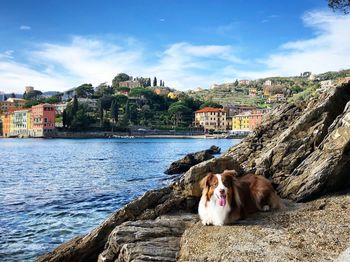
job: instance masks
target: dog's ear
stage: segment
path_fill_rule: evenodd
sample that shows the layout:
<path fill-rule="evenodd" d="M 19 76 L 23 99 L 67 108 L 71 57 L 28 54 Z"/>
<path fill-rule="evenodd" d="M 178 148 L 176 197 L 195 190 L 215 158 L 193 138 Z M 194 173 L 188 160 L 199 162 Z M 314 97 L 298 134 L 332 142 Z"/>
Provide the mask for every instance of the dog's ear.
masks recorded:
<path fill-rule="evenodd" d="M 205 189 L 203 188 L 209 187 L 209 182 L 212 178 L 215 175 L 212 173 L 208 173 L 200 182 L 199 184 L 201 189 Z"/>
<path fill-rule="evenodd" d="M 234 170 L 224 170 L 223 175 L 228 175 L 234 177 L 232 178 L 236 178 L 238 175 L 236 171 Z"/>

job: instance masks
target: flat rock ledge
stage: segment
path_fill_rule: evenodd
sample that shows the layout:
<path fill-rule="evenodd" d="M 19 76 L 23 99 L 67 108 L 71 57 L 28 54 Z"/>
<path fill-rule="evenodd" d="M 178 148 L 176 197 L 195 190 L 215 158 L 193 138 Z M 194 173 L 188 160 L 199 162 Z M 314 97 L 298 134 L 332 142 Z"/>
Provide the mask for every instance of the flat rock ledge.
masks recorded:
<path fill-rule="evenodd" d="M 99 257 L 99 261 L 103 261 L 107 262 L 112 261 L 164 261 L 176 261 L 178 257 L 178 253 L 180 249 L 180 240 L 185 229 L 194 224 L 196 215 L 185 213 L 174 214 L 161 216 L 155 220 L 133 221 L 126 222 L 114 229 L 110 235 L 107 248 L 105 250 Z"/>
<path fill-rule="evenodd" d="M 246 261 L 303 261 L 307 262 L 318 261 L 334 261 L 339 255 L 338 261 L 350 261 L 344 259 L 349 258 L 350 250 L 343 252 L 350 244 L 350 194 L 326 197 L 306 203 L 296 203 L 288 202 L 285 210 L 273 212 L 260 213 L 236 224 L 222 227 L 212 226 L 204 226 L 199 222 L 185 231 L 181 241 L 181 247 L 179 261 L 233 261 L 237 262 Z"/>

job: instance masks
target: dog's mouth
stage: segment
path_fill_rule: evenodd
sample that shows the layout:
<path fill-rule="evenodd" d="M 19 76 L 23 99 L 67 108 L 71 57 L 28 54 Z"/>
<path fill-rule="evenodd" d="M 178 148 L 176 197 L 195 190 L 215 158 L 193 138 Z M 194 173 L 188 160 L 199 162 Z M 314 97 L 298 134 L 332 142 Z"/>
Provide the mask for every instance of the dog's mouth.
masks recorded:
<path fill-rule="evenodd" d="M 226 195 L 222 194 L 218 195 L 216 195 L 219 201 L 219 205 L 223 207 L 224 206 L 226 205 Z"/>

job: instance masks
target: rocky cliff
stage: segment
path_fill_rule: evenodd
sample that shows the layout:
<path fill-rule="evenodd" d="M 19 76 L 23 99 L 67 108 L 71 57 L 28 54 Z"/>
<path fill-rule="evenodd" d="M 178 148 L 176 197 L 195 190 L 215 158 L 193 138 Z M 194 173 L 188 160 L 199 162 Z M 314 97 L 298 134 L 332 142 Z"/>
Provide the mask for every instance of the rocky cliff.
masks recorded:
<path fill-rule="evenodd" d="M 272 112 L 265 124 L 252 135 L 243 140 L 240 144 L 232 148 L 221 157 L 208 160 L 193 167 L 178 180 L 165 188 L 148 192 L 143 196 L 117 211 L 100 226 L 88 234 L 63 244 L 53 251 L 37 259 L 37 261 L 96 261 L 99 255 L 100 261 L 155 261 L 195 260 L 187 246 L 203 247 L 207 242 L 195 241 L 198 236 L 194 232 L 201 234 L 214 234 L 219 230 L 215 227 L 204 228 L 196 222 L 195 212 L 201 192 L 197 183 L 209 172 L 221 172 L 226 169 L 234 169 L 241 175 L 252 171 L 271 179 L 282 196 L 297 202 L 306 201 L 349 187 L 350 156 L 350 84 L 319 91 L 311 101 L 281 105 Z M 225 237 L 236 239 L 241 235 L 235 235 L 238 229 L 245 230 L 246 225 L 226 227 Z M 267 241 L 274 241 L 273 235 L 278 233 L 285 220 L 276 220 L 277 225 L 267 232 L 268 237 Z M 276 248 L 283 248 L 285 234 L 277 239 Z M 273 214 L 267 214 L 267 221 L 257 227 L 269 227 Z M 256 248 L 256 256 L 263 261 L 265 256 L 259 256 L 259 252 L 264 253 L 263 246 Z M 301 208 L 300 215 L 296 215 L 295 219 L 308 218 L 305 212 Z M 222 258 L 203 254 L 209 261 L 217 261 Z M 246 246 L 240 246 L 241 250 L 251 251 L 247 238 Z M 288 219 L 287 228 L 292 229 L 294 224 Z M 279 216 L 290 217 L 286 209 Z M 264 232 L 255 238 L 266 236 Z M 333 257 L 342 250 L 338 250 L 331 256 Z M 337 223 L 336 218 L 329 223 Z M 321 233 L 327 235 L 327 229 Z M 290 254 L 294 254 L 296 250 L 291 250 Z M 321 230 L 314 225 L 316 231 Z M 198 226 L 201 231 L 195 231 Z M 338 212 L 330 209 L 329 212 Z M 343 247 L 345 242 L 340 241 Z M 257 245 L 263 244 L 257 241 Z"/>

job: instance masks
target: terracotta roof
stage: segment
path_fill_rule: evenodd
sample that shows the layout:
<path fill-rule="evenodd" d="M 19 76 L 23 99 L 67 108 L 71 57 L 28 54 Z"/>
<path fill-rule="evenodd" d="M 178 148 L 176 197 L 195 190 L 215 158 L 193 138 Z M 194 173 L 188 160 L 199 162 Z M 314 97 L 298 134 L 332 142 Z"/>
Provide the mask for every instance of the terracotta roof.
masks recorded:
<path fill-rule="evenodd" d="M 205 107 L 205 108 L 198 110 L 194 113 L 197 113 L 212 112 L 224 112 L 224 109 L 218 108 Z"/>

